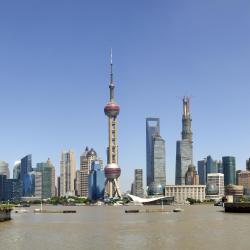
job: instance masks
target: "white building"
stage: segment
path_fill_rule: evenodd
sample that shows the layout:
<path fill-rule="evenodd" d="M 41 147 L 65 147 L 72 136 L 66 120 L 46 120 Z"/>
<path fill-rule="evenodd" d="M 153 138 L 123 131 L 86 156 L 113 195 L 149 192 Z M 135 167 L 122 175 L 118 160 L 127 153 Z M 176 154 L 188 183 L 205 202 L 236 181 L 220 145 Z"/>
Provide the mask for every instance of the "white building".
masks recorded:
<path fill-rule="evenodd" d="M 206 198 L 209 199 L 213 199 L 215 200 L 220 199 L 224 196 L 225 192 L 224 185 L 224 174 L 220 173 L 209 173 L 207 176 L 207 193 Z"/>
<path fill-rule="evenodd" d="M 175 198 L 175 202 L 180 203 L 182 203 L 186 202 L 187 198 L 191 198 L 196 200 L 200 200 L 202 203 L 205 199 L 205 194 L 206 186 L 204 185 L 166 185 L 165 188 L 165 196 L 172 196 Z"/>

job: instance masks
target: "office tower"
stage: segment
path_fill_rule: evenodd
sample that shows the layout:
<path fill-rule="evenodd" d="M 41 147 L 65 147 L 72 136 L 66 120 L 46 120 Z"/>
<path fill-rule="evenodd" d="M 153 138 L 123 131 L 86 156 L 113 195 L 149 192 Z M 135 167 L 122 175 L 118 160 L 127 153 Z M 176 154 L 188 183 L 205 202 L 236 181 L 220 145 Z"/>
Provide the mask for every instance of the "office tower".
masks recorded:
<path fill-rule="evenodd" d="M 240 171 L 239 173 L 238 171 L 237 177 L 238 181 L 237 179 L 237 185 L 240 185 L 244 187 L 244 195 L 250 195 L 250 171 Z"/>
<path fill-rule="evenodd" d="M 153 155 L 152 157 L 153 149 L 153 138 L 156 134 L 159 135 L 160 133 L 160 119 L 158 118 L 146 118 L 146 159 L 147 181 L 147 186 L 148 186 L 154 181 L 153 174 Z"/>
<path fill-rule="evenodd" d="M 210 195 L 215 195 L 219 197 L 217 198 L 220 198 L 224 196 L 224 174 L 218 173 L 208 173 L 207 178 L 207 194 Z"/>
<path fill-rule="evenodd" d="M 0 161 L 0 175 L 5 175 L 8 180 L 10 177 L 9 168 L 8 163 L 7 163 L 4 161 Z"/>
<path fill-rule="evenodd" d="M 51 181 L 52 181 L 51 188 L 51 193 L 52 197 L 56 196 L 56 179 L 55 168 L 50 159 L 51 158 L 48 158 L 47 163 L 48 165 L 51 169 L 52 176 Z"/>
<path fill-rule="evenodd" d="M 222 157 L 223 170 L 224 174 L 224 182 L 225 186 L 229 185 L 230 184 L 236 184 L 235 169 L 236 168 L 235 157 L 231 156 L 224 156 L 226 157 Z"/>
<path fill-rule="evenodd" d="M 246 159 L 246 170 L 249 171 L 250 171 L 250 157 L 247 161 Z"/>
<path fill-rule="evenodd" d="M 117 133 L 118 135 L 117 128 L 117 117 L 119 113 L 120 109 L 119 105 L 115 101 L 114 92 L 115 84 L 114 86 L 112 66 L 113 68 L 112 59 L 112 52 L 111 54 L 111 61 L 110 66 L 111 70 L 110 75 L 110 82 L 109 86 L 110 92 L 110 99 L 104 109 L 105 114 L 108 118 L 108 139 L 109 141 L 107 151 L 107 165 L 104 170 L 106 179 L 105 184 L 107 195 L 111 198 L 115 196 L 121 198 L 121 194 L 120 189 L 118 183 L 118 179 L 121 173 L 121 170 L 118 164 L 118 152 Z"/>
<path fill-rule="evenodd" d="M 185 183 L 185 175 L 188 169 L 188 166 L 193 165 L 193 143 L 192 139 L 191 122 L 192 121 L 190 111 L 190 98 L 184 96 L 183 101 L 183 106 L 182 127 L 182 139 L 181 141 L 177 141 L 176 148 L 176 176 L 175 181 L 176 185 L 184 185 Z"/>
<path fill-rule="evenodd" d="M 223 170 L 223 166 L 222 161 L 218 161 L 217 164 L 218 169 L 218 173 L 220 173 L 224 174 Z"/>
<path fill-rule="evenodd" d="M 79 179 L 80 183 L 79 186 L 78 195 L 82 197 L 88 197 L 88 176 L 90 172 L 92 163 L 94 161 L 99 161 L 99 163 L 101 167 L 102 170 L 103 168 L 103 162 L 101 158 L 97 156 L 97 155 L 96 151 L 92 148 L 89 150 L 88 146 L 87 148 L 86 146 L 85 150 L 80 157 L 80 166 Z"/>
<path fill-rule="evenodd" d="M 240 170 L 236 170 L 236 185 L 239 185 L 239 174 L 244 171 Z"/>
<path fill-rule="evenodd" d="M 99 161 L 93 161 L 92 163 L 91 170 L 88 177 L 88 183 L 89 187 L 88 188 L 89 190 L 88 194 L 88 198 L 93 201 L 101 199 L 105 198 L 104 197 L 104 192 L 105 184 L 104 186 L 105 180 L 105 176 L 100 164 Z"/>
<path fill-rule="evenodd" d="M 5 199 L 5 187 L 6 175 L 0 174 L 0 201 L 4 201 Z"/>
<path fill-rule="evenodd" d="M 198 170 L 199 180 L 199 184 L 202 185 L 206 185 L 206 159 L 198 161 L 197 166 L 198 164 Z"/>
<path fill-rule="evenodd" d="M 17 179 L 20 180 L 21 166 L 21 161 L 19 160 L 17 161 L 15 161 L 13 169 L 13 179 Z"/>
<path fill-rule="evenodd" d="M 23 183 L 24 187 L 24 195 L 22 196 L 28 197 L 32 197 L 34 196 L 40 199 L 42 196 L 42 175 L 40 172 L 32 171 L 27 174 L 24 175 Z"/>
<path fill-rule="evenodd" d="M 75 186 L 75 190 L 76 196 L 80 196 L 80 189 L 81 191 L 80 184 L 81 184 L 80 179 L 80 170 L 78 170 L 76 171 Z"/>
<path fill-rule="evenodd" d="M 45 199 L 51 198 L 53 196 L 52 191 L 53 189 L 54 191 L 54 187 L 52 187 L 52 169 L 51 165 L 50 165 L 46 162 L 47 163 L 41 162 L 43 163 L 37 163 L 37 166 L 36 171 L 41 173 L 42 177 L 42 198 Z"/>
<path fill-rule="evenodd" d="M 153 173 L 152 171 L 153 182 L 158 183 L 160 183 L 162 186 L 164 188 L 166 184 L 166 175 L 165 156 L 165 140 L 161 138 L 162 137 L 158 134 L 155 134 L 152 139 L 152 161 Z"/>
<path fill-rule="evenodd" d="M 22 187 L 21 180 L 15 179 L 7 179 L 5 183 L 5 200 L 8 201 L 19 201 L 22 195 Z"/>
<path fill-rule="evenodd" d="M 29 196 L 26 192 L 25 194 L 25 190 L 27 191 L 31 189 L 31 187 L 26 185 L 28 185 L 31 183 L 28 181 L 29 179 L 28 173 L 32 171 L 32 155 L 27 155 L 21 159 L 21 163 L 20 178 L 22 182 L 23 192 L 22 196 Z"/>
<path fill-rule="evenodd" d="M 60 197 L 61 196 L 60 189 L 60 176 L 58 176 L 57 179 L 57 196 Z"/>
<path fill-rule="evenodd" d="M 74 184 L 75 177 L 76 171 L 76 166 L 74 152 L 71 150 L 67 152 L 65 151 L 63 151 L 61 155 L 60 168 L 60 195 L 62 196 L 75 195 Z"/>
<path fill-rule="evenodd" d="M 133 194 L 136 196 L 141 197 L 145 196 L 143 194 L 143 170 L 141 169 L 135 169 L 134 176 Z"/>
<path fill-rule="evenodd" d="M 206 164 L 206 169 L 207 175 L 210 173 L 218 173 L 218 170 L 217 161 L 214 161 L 210 155 L 208 157 L 207 155 Z"/>
<path fill-rule="evenodd" d="M 196 170 L 195 167 L 196 166 L 190 165 L 188 168 L 188 169 L 185 175 L 185 185 L 199 185 L 199 175 L 198 175 Z"/>

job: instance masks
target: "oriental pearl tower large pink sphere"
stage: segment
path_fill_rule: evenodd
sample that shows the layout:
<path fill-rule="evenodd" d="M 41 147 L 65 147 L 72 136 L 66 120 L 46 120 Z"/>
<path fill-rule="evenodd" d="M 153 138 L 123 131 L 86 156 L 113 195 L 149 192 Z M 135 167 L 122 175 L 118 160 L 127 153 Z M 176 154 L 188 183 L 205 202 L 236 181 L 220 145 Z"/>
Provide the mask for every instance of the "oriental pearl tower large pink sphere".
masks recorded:
<path fill-rule="evenodd" d="M 105 176 L 106 177 L 105 186 L 106 194 L 111 198 L 116 196 L 117 197 L 121 198 L 121 194 L 120 189 L 118 183 L 118 179 L 121 173 L 121 169 L 118 165 L 118 155 L 117 132 L 117 117 L 119 113 L 120 109 L 119 105 L 115 102 L 114 95 L 114 90 L 115 86 L 113 81 L 112 60 L 112 51 L 111 53 L 111 61 L 110 68 L 111 66 L 110 81 L 109 87 L 110 91 L 110 99 L 106 106 L 105 105 L 104 112 L 107 117 L 108 117 L 109 139 L 109 145 L 107 149 L 107 164 L 104 170 Z"/>

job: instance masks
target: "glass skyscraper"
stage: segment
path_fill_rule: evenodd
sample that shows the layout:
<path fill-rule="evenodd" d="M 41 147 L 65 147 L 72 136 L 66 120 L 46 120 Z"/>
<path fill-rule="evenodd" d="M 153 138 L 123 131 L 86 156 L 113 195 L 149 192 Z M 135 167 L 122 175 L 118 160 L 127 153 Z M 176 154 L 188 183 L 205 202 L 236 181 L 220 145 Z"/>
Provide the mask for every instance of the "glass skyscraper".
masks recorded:
<path fill-rule="evenodd" d="M 28 155 L 24 157 L 21 160 L 20 178 L 22 182 L 23 190 L 23 196 L 29 196 L 29 194 L 25 192 L 32 189 L 31 188 L 31 187 L 26 185 L 30 185 L 30 183 L 32 182 L 28 181 L 30 177 L 28 175 L 32 170 L 32 155 Z"/>
<path fill-rule="evenodd" d="M 153 171 L 153 181 L 156 183 L 160 183 L 164 189 L 165 185 L 166 187 L 166 175 L 165 156 L 165 140 L 161 138 L 162 137 L 158 134 L 157 134 L 153 136 L 152 154 L 152 158 L 153 164 L 152 163 Z"/>
<path fill-rule="evenodd" d="M 206 160 L 200 160 L 202 161 L 198 161 L 198 167 L 199 183 L 201 185 L 206 185 Z"/>
<path fill-rule="evenodd" d="M 209 156 L 211 155 L 207 156 L 206 163 L 206 172 L 207 174 L 212 173 L 218 173 L 218 168 L 217 161 L 213 160 L 211 156 Z"/>
<path fill-rule="evenodd" d="M 103 171 L 99 162 L 100 161 L 93 161 L 91 166 L 91 170 L 88 177 L 88 198 L 91 200 L 96 200 L 103 199 L 104 197 L 104 192 L 105 176 L 104 171 Z"/>
<path fill-rule="evenodd" d="M 226 186 L 230 184 L 236 184 L 236 174 L 235 170 L 236 168 L 236 164 L 235 157 L 231 156 L 225 156 L 221 158 L 223 159 L 222 160 L 224 175 L 224 185 Z"/>
<path fill-rule="evenodd" d="M 158 118 L 146 118 L 146 168 L 147 172 L 146 174 L 147 178 L 146 179 L 147 183 L 146 183 L 148 187 L 154 180 L 153 179 L 153 155 L 152 157 L 153 152 L 152 147 L 153 149 L 153 136 L 157 134 L 160 134 L 160 119 Z"/>

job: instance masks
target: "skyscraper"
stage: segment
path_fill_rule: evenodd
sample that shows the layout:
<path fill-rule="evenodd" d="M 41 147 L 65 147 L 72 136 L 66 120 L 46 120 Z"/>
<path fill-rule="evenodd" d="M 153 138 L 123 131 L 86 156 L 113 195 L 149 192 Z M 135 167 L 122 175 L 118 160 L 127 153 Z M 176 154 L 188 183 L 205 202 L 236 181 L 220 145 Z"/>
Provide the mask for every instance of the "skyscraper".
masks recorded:
<path fill-rule="evenodd" d="M 90 200 L 94 200 L 103 199 L 104 197 L 104 191 L 105 185 L 104 187 L 105 180 L 105 176 L 100 164 L 99 161 L 93 161 L 91 165 L 91 169 L 88 178 L 89 178 L 88 183 L 89 187 L 88 188 L 88 197 Z"/>
<path fill-rule="evenodd" d="M 198 167 L 199 183 L 201 185 L 206 185 L 206 159 L 198 161 Z"/>
<path fill-rule="evenodd" d="M 22 195 L 25 196 L 30 196 L 30 191 L 32 187 L 28 185 L 31 185 L 29 173 L 32 171 L 32 155 L 30 154 L 28 155 L 27 155 L 21 159 L 20 177 L 22 183 L 23 193 Z M 29 193 L 26 193 L 27 192 Z"/>
<path fill-rule="evenodd" d="M 93 161 L 98 161 L 100 165 L 101 169 L 103 169 L 103 163 L 102 159 L 98 157 L 96 151 L 92 148 L 89 150 L 88 146 L 87 148 L 86 146 L 85 150 L 80 157 L 80 170 L 78 178 L 80 183 L 78 184 L 79 183 L 75 184 L 79 187 L 78 194 L 79 196 L 88 197 L 88 186 L 89 188 L 88 181 L 88 176 L 91 170 L 91 166 Z"/>
<path fill-rule="evenodd" d="M 189 166 L 193 164 L 193 143 L 192 139 L 191 122 L 192 121 L 190 111 L 190 98 L 184 96 L 183 101 L 183 106 L 182 127 L 182 139 L 181 141 L 177 141 L 176 148 L 176 173 L 175 184 L 178 185 L 185 185 L 185 175 L 187 171 Z"/>
<path fill-rule="evenodd" d="M 165 156 L 165 140 L 161 138 L 162 137 L 158 134 L 155 134 L 152 139 L 153 139 L 152 148 L 152 163 L 153 171 L 152 176 L 153 178 L 153 182 L 158 183 L 160 183 L 162 186 L 164 188 L 166 184 L 166 175 Z"/>
<path fill-rule="evenodd" d="M 211 156 L 209 156 L 211 155 L 207 156 L 206 163 L 206 171 L 207 175 L 210 173 L 218 173 L 218 168 L 217 161 L 213 160 Z"/>
<path fill-rule="evenodd" d="M 110 82 L 109 86 L 110 92 L 110 99 L 104 109 L 105 114 L 108 118 L 109 141 L 109 145 L 107 149 L 107 165 L 104 170 L 106 178 L 105 185 L 107 194 L 110 198 L 116 196 L 121 198 L 121 194 L 120 189 L 118 183 L 118 179 L 121 173 L 121 170 L 118 164 L 118 154 L 117 131 L 117 117 L 119 113 L 120 109 L 119 105 L 115 102 L 114 93 L 114 89 L 115 87 L 113 79 L 113 75 L 112 66 L 113 68 L 112 59 L 112 50 L 111 52 L 111 61 L 110 66 L 111 70 L 110 75 Z"/>
<path fill-rule="evenodd" d="M 41 173 L 42 179 L 42 198 L 44 199 L 51 198 L 53 196 L 52 191 L 53 187 L 52 189 L 52 167 L 46 162 L 47 163 L 41 162 L 43 163 L 37 163 L 37 166 L 36 171 Z"/>
<path fill-rule="evenodd" d="M 75 195 L 74 184 L 75 177 L 76 173 L 76 166 L 74 152 L 71 150 L 67 151 L 69 152 L 63 151 L 61 155 L 60 168 L 60 195 L 62 196 L 71 195 Z"/>
<path fill-rule="evenodd" d="M 152 157 L 153 151 L 153 136 L 157 134 L 160 134 L 160 119 L 158 118 L 146 118 L 146 160 L 147 178 L 147 186 L 148 186 L 154 181 L 153 174 L 154 170 L 153 169 L 153 155 Z"/>
<path fill-rule="evenodd" d="M 10 178 L 9 167 L 8 163 L 7 163 L 4 161 L 0 161 L 0 175 L 5 175 L 8 180 Z"/>
<path fill-rule="evenodd" d="M 223 169 L 224 175 L 224 185 L 226 186 L 230 184 L 236 184 L 236 180 L 235 171 L 236 168 L 235 157 L 231 156 L 225 156 L 223 157 L 222 158 Z"/>
<path fill-rule="evenodd" d="M 52 181 L 51 188 L 51 193 L 52 197 L 55 196 L 56 196 L 56 177 L 55 168 L 50 159 L 51 158 L 48 158 L 47 163 L 48 165 L 51 169 L 52 176 L 51 181 Z"/>
<path fill-rule="evenodd" d="M 139 197 L 143 197 L 143 170 L 141 169 L 135 169 L 134 176 L 133 193 L 134 195 Z"/>
<path fill-rule="evenodd" d="M 20 179 L 21 167 L 21 161 L 19 160 L 17 161 L 15 161 L 13 171 L 13 179 L 18 179 L 19 180 Z"/>

